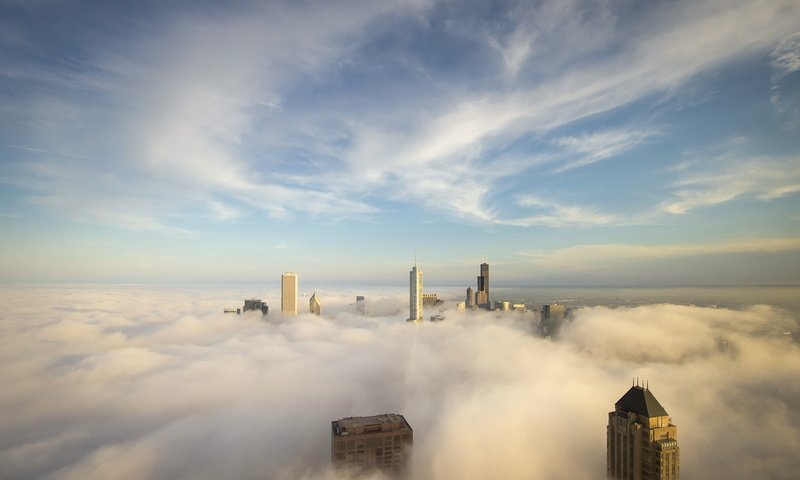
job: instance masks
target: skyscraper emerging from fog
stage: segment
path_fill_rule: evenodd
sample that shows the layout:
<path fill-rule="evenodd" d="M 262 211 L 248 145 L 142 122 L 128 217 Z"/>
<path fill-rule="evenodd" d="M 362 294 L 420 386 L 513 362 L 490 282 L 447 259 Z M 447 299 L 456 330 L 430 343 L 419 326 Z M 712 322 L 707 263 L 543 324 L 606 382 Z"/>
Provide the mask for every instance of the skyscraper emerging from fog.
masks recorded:
<path fill-rule="evenodd" d="M 474 291 L 472 287 L 467 287 L 466 292 L 465 309 L 470 309 L 474 308 L 475 304 L 475 296 Z"/>
<path fill-rule="evenodd" d="M 480 266 L 480 274 L 477 278 L 477 291 L 475 294 L 475 302 L 479 308 L 491 309 L 489 290 L 489 265 L 485 260 Z"/>
<path fill-rule="evenodd" d="M 402 415 L 394 414 L 383 414 L 374 416 L 345 418 L 332 422 L 331 441 L 331 459 L 334 467 L 348 467 L 355 470 L 365 470 L 376 469 L 391 475 L 401 475 L 406 468 L 413 444 L 413 430 Z"/>
<path fill-rule="evenodd" d="M 309 300 L 309 312 L 317 315 L 321 315 L 321 302 L 315 291 Z"/>
<path fill-rule="evenodd" d="M 281 277 L 281 313 L 288 315 L 296 315 L 298 312 L 298 276 L 293 272 L 286 272 Z"/>
<path fill-rule="evenodd" d="M 608 479 L 633 480 L 679 480 L 680 476 L 679 447 L 677 441 L 677 429 L 664 409 L 647 387 L 635 385 L 631 387 L 625 395 L 616 402 L 614 411 L 610 412 L 607 430 L 607 475 Z"/>
<path fill-rule="evenodd" d="M 410 272 L 410 309 L 409 321 L 419 321 L 423 320 L 423 298 L 422 294 L 423 288 L 423 276 L 422 271 L 418 269 L 417 265 L 415 263 Z"/>

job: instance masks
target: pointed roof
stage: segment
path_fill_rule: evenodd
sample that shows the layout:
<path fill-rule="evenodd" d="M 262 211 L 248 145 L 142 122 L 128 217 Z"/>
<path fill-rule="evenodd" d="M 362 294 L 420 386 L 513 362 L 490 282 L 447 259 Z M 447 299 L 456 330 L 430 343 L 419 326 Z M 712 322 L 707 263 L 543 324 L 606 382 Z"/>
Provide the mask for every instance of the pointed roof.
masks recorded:
<path fill-rule="evenodd" d="M 639 386 L 632 386 L 628 392 L 615 403 L 615 407 L 620 410 L 631 412 L 650 418 L 661 416 L 668 416 L 668 414 L 649 389 Z"/>

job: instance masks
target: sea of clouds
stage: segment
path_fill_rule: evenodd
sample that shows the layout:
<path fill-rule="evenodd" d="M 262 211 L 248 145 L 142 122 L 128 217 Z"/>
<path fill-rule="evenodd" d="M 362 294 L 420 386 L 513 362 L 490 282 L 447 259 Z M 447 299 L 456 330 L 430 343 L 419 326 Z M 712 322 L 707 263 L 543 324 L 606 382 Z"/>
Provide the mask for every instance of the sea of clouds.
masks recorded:
<path fill-rule="evenodd" d="M 335 479 L 347 475 L 330 469 L 330 422 L 341 417 L 394 412 L 403 414 L 415 431 L 410 479 L 604 479 L 607 414 L 637 376 L 645 380 L 678 426 L 683 478 L 795 479 L 800 468 L 800 350 L 794 336 L 782 332 L 797 330 L 797 320 L 782 309 L 761 304 L 735 310 L 664 304 L 610 308 L 579 308 L 554 340 L 536 336 L 531 314 L 458 313 L 448 308 L 444 322 L 407 323 L 407 295 L 404 289 L 367 294 L 368 316 L 359 315 L 353 303 L 355 292 L 321 292 L 324 316 L 281 317 L 274 301 L 268 318 L 255 313 L 224 315 L 222 308 L 239 306 L 256 288 L 96 287 L 0 288 L 0 475 L 1 479 L 167 479 L 184 478 Z M 266 298 L 278 299 L 277 292 L 261 291 Z"/>

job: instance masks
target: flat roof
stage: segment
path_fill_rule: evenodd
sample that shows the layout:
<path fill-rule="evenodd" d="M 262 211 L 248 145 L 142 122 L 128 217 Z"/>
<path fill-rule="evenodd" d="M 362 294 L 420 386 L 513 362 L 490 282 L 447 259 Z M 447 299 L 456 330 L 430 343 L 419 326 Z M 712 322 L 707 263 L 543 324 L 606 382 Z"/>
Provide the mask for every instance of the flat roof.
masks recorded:
<path fill-rule="evenodd" d="M 386 431 L 412 430 L 410 426 L 403 416 L 399 414 L 388 413 L 379 415 L 356 417 L 347 417 L 332 422 L 332 427 L 334 435 L 351 434 L 357 434 L 359 430 L 362 430 L 367 427 L 383 426 L 387 426 Z"/>

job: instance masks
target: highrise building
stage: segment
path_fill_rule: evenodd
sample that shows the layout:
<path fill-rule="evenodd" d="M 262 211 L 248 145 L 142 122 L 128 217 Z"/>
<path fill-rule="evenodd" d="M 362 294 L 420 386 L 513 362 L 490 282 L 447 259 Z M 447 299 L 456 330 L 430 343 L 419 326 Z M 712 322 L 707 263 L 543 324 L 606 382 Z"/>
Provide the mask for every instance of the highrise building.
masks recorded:
<path fill-rule="evenodd" d="M 383 414 L 374 416 L 345 418 L 332 422 L 331 443 L 331 457 L 333 466 L 350 468 L 354 470 L 363 470 L 376 469 L 392 475 L 401 475 L 406 468 L 413 444 L 413 430 L 402 415 L 394 414 Z"/>
<path fill-rule="evenodd" d="M 480 274 L 477 278 L 477 289 L 475 302 L 479 308 L 491 309 L 489 293 L 489 267 L 488 263 L 484 261 L 480 266 Z"/>
<path fill-rule="evenodd" d="M 415 263 L 410 272 L 410 312 L 409 321 L 423 321 L 423 299 L 422 295 L 423 285 L 423 275 L 421 269 L 420 271 Z"/>
<path fill-rule="evenodd" d="M 309 312 L 317 315 L 321 315 L 321 302 L 315 291 L 309 300 Z"/>
<path fill-rule="evenodd" d="M 546 304 L 542 306 L 540 321 L 541 327 L 543 332 L 546 336 L 553 335 L 558 331 L 565 317 L 566 309 L 564 304 L 559 304 L 555 303 L 553 304 Z"/>
<path fill-rule="evenodd" d="M 359 296 L 356 296 L 356 311 L 363 315 L 366 314 L 366 308 L 365 297 L 361 295 L 357 295 Z"/>
<path fill-rule="evenodd" d="M 298 311 L 298 276 L 293 272 L 286 272 L 281 277 L 281 312 L 286 315 L 297 315 Z"/>
<path fill-rule="evenodd" d="M 474 291 L 471 287 L 467 287 L 466 292 L 465 308 L 470 309 L 474 308 L 475 304 L 475 296 Z"/>
<path fill-rule="evenodd" d="M 251 311 L 260 311 L 263 315 L 267 315 L 269 307 L 268 307 L 267 303 L 259 299 L 245 299 L 244 304 L 242 311 L 246 312 Z"/>
<path fill-rule="evenodd" d="M 607 477 L 611 479 L 632 480 L 679 480 L 680 476 L 679 448 L 677 441 L 677 429 L 664 409 L 647 387 L 635 385 L 615 403 L 615 410 L 609 413 L 609 421 L 607 429 Z"/>

